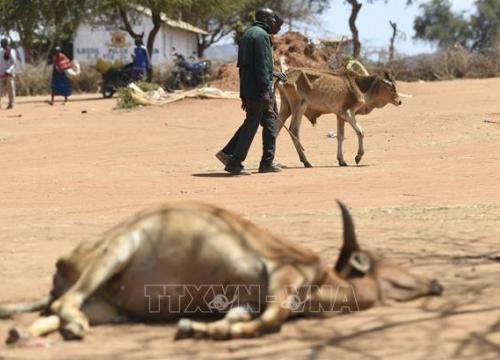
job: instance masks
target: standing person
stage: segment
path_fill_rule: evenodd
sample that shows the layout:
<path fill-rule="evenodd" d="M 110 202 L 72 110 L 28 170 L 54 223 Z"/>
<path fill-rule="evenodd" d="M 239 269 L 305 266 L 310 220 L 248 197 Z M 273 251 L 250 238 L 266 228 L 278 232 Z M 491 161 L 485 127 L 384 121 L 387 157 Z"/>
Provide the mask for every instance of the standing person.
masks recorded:
<path fill-rule="evenodd" d="M 50 106 L 54 104 L 54 98 L 56 95 L 60 95 L 64 96 L 64 103 L 67 103 L 68 98 L 71 94 L 72 90 L 72 86 L 64 70 L 71 68 L 71 62 L 62 51 L 60 47 L 56 46 L 54 49 L 54 54 L 52 59 L 53 63 L 53 70 L 51 82 L 51 99 L 49 102 Z"/>
<path fill-rule="evenodd" d="M 8 104 L 7 109 L 12 109 L 15 104 L 15 76 L 16 58 L 16 54 L 15 50 L 10 47 L 8 39 L 5 38 L 0 41 L 1 48 L 0 53 L 0 100 L 6 91 L 7 93 L 9 103 Z"/>
<path fill-rule="evenodd" d="M 259 167 L 259 173 L 276 172 L 281 171 L 281 167 L 274 162 L 277 132 L 276 111 L 273 99 L 273 76 L 285 82 L 287 77 L 281 73 L 273 73 L 273 50 L 269 34 L 276 34 L 280 31 L 283 21 L 281 17 L 268 8 L 261 8 L 256 11 L 255 22 L 243 35 L 239 44 L 238 63 L 240 82 L 240 96 L 242 100 L 242 108 L 246 113 L 246 119 L 223 150 L 219 151 L 216 156 L 225 166 L 225 170 L 232 175 L 251 175 L 244 168 L 243 164 L 259 125 L 263 126 L 263 153 Z"/>
<path fill-rule="evenodd" d="M 135 81 L 142 80 L 146 80 L 148 71 L 151 65 L 149 55 L 147 49 L 143 43 L 142 38 L 138 37 L 135 40 L 135 44 L 136 46 L 134 50 L 133 61 L 132 79 Z"/>

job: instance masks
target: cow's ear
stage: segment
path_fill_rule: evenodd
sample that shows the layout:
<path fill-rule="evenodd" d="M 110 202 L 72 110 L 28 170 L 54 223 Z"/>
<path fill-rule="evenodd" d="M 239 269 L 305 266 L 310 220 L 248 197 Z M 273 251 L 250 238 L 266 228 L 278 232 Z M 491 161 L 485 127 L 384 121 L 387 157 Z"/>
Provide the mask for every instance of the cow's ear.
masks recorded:
<path fill-rule="evenodd" d="M 302 89 L 305 93 L 307 95 L 312 91 L 312 87 L 313 87 L 312 83 L 313 79 L 312 81 L 309 76 L 303 71 L 302 70 L 296 82 L 297 88 L 298 88 Z"/>
<path fill-rule="evenodd" d="M 386 70 L 384 72 L 385 79 L 390 80 L 388 81 L 394 82 L 394 80 L 395 80 L 393 75 L 390 71 Z"/>

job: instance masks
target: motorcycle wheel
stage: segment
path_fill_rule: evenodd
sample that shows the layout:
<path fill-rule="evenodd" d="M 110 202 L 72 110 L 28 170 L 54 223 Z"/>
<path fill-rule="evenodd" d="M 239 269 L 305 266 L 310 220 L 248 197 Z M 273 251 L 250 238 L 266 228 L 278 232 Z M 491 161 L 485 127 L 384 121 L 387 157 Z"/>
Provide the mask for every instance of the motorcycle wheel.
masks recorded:
<path fill-rule="evenodd" d="M 165 85 L 165 89 L 170 93 L 174 92 L 174 91 L 179 89 L 180 82 L 179 81 L 177 78 L 178 77 L 169 77 L 166 82 Z"/>
<path fill-rule="evenodd" d="M 115 91 L 114 89 L 110 88 L 103 88 L 102 90 L 102 94 L 104 98 L 110 98 L 114 95 Z"/>

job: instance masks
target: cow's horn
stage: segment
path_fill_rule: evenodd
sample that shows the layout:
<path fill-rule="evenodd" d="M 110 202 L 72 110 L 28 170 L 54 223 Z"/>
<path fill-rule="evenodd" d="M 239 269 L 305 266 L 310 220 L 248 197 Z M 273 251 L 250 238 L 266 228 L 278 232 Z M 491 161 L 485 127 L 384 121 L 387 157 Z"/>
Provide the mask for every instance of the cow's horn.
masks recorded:
<path fill-rule="evenodd" d="M 340 273 L 343 268 L 350 262 L 351 254 L 355 251 L 359 251 L 360 248 L 357 242 L 353 221 L 348 209 L 343 203 L 337 200 L 337 202 L 341 210 L 343 222 L 343 243 L 337 262 L 335 266 L 335 270 Z"/>

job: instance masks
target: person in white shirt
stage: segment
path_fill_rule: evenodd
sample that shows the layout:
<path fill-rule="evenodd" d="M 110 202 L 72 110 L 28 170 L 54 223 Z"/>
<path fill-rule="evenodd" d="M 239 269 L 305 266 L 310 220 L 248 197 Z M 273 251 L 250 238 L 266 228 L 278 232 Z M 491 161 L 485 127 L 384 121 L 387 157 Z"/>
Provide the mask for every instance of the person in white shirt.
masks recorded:
<path fill-rule="evenodd" d="M 9 103 L 7 109 L 12 109 L 15 104 L 15 78 L 16 56 L 15 50 L 10 47 L 8 39 L 5 38 L 0 41 L 1 48 L 0 51 L 0 101 L 5 92 L 7 92 Z"/>

